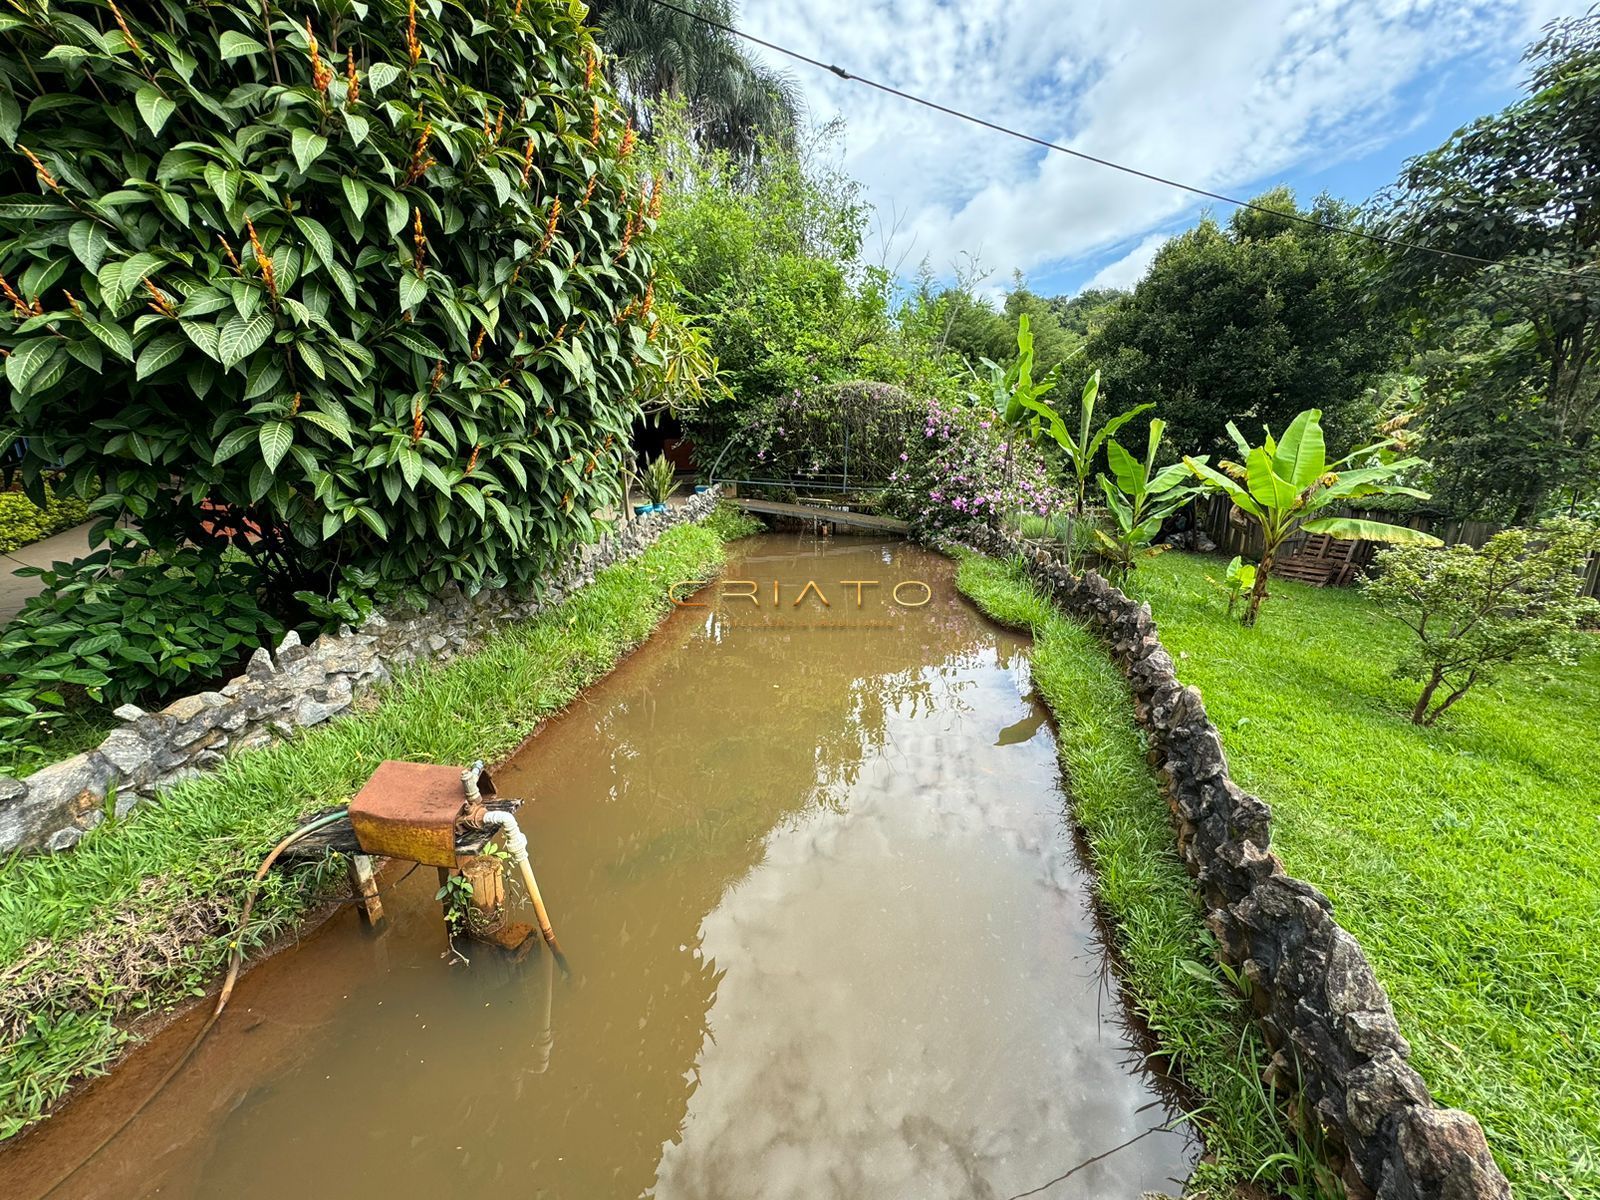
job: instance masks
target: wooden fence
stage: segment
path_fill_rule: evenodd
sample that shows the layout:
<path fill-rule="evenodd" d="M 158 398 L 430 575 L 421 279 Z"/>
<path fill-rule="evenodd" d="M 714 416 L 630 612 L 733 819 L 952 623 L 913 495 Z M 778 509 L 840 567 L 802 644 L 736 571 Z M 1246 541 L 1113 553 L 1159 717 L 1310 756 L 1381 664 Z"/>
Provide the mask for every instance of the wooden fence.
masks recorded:
<path fill-rule="evenodd" d="M 1217 545 L 1221 553 L 1228 556 L 1240 555 L 1247 560 L 1259 560 L 1263 545 L 1258 526 L 1253 522 L 1242 524 L 1229 520 L 1233 505 L 1226 495 L 1216 494 L 1195 502 L 1197 524 Z M 1439 518 L 1423 514 L 1407 517 L 1399 514 L 1350 508 L 1332 514 L 1406 525 L 1433 534 L 1447 544 L 1466 543 L 1480 548 L 1502 526 L 1488 521 Z M 1584 594 L 1600 598 L 1600 553 L 1590 557 L 1585 577 Z M 1360 543 L 1354 560 L 1358 568 L 1365 568 L 1378 547 L 1372 543 Z M 1280 557 L 1286 557 L 1302 547 L 1307 535 L 1297 534 L 1290 539 Z"/>

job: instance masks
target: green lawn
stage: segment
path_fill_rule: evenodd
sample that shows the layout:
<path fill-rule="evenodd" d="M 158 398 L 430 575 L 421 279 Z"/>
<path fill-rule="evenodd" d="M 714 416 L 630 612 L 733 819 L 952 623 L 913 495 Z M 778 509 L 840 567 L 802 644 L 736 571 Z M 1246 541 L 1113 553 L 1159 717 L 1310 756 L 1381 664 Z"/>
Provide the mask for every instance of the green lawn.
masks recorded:
<path fill-rule="evenodd" d="M 13 858 L 0 865 L 0 1139 L 41 1118 L 73 1081 L 103 1068 L 125 1042 L 124 1020 L 140 1011 L 168 1006 L 202 987 L 226 958 L 226 941 L 217 935 L 234 925 L 246 880 L 268 848 L 308 810 L 347 799 L 383 758 L 462 763 L 506 753 L 543 717 L 559 709 L 651 632 L 668 610 L 666 590 L 673 581 L 701 577 L 721 565 L 724 541 L 751 531 L 749 522 L 724 510 L 703 524 L 674 526 L 638 559 L 603 570 L 594 582 L 537 619 L 496 633 L 479 652 L 447 664 L 416 669 L 377 694 L 377 703 L 282 744 L 248 753 L 138 809 L 127 821 L 105 821 L 68 854 Z M 293 924 L 316 897 L 312 873 L 268 878 L 246 939 L 257 946 Z"/>
<path fill-rule="evenodd" d="M 1223 599 L 1205 580 L 1225 569 L 1220 560 L 1171 553 L 1139 567 L 1130 591 L 1149 601 L 1184 682 L 1199 686 L 1226 744 L 1235 780 L 1273 805 L 1276 847 L 1290 871 L 1328 892 L 1340 920 L 1364 945 L 1390 995 L 1418 1067 L 1442 1102 L 1468 1109 L 1485 1124 L 1495 1153 L 1521 1197 L 1600 1197 L 1600 639 L 1573 669 L 1541 664 L 1519 666 L 1496 685 L 1468 695 L 1430 730 L 1406 719 L 1418 687 L 1390 674 L 1410 631 L 1387 619 L 1355 590 L 1324 590 L 1276 580 L 1257 629 L 1245 630 L 1225 617 Z"/>

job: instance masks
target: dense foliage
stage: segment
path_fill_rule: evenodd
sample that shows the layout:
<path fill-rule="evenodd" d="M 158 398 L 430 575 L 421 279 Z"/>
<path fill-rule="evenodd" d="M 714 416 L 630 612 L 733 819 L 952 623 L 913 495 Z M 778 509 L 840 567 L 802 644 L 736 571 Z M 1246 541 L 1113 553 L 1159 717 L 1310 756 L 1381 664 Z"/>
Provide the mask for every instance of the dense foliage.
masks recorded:
<path fill-rule="evenodd" d="M 9 552 L 84 522 L 88 515 L 87 502 L 75 496 L 59 494 L 47 483 L 42 483 L 42 506 L 18 491 L 0 491 L 0 552 Z"/>
<path fill-rule="evenodd" d="M 1366 581 L 1366 591 L 1417 636 L 1396 672 L 1425 684 L 1411 714 L 1413 723 L 1431 725 L 1475 685 L 1487 682 L 1507 663 L 1535 657 L 1570 663 L 1578 657 L 1578 627 L 1600 618 L 1600 602 L 1581 593 L 1590 554 L 1600 548 L 1600 528 L 1562 517 L 1533 529 L 1513 528 L 1496 533 L 1479 549 L 1463 543 L 1436 552 L 1416 547 L 1395 547 L 1379 553 L 1376 576 Z"/>
<path fill-rule="evenodd" d="M 738 14 L 731 0 L 677 0 L 672 8 L 649 0 L 592 0 L 589 15 L 609 56 L 607 68 L 637 126 L 647 135 L 654 134 L 653 121 L 662 101 L 681 101 L 689 117 L 694 140 L 700 146 L 727 151 L 738 161 L 749 162 L 760 156 L 765 142 L 788 143 L 795 137 L 801 103 L 794 80 L 753 60 L 733 36 L 717 26 L 733 26 Z"/>
<path fill-rule="evenodd" d="M 1225 428 L 1229 421 L 1283 428 L 1300 411 L 1311 406 L 1323 411 L 1336 446 L 1356 446 L 1371 421 L 1367 385 L 1391 360 L 1400 330 L 1367 303 L 1368 279 L 1358 245 L 1276 214 L 1301 214 L 1322 222 L 1349 223 L 1351 212 L 1324 198 L 1303 214 L 1285 188 L 1254 201 L 1276 212 L 1239 210 L 1224 227 L 1210 218 L 1160 248 L 1147 274 L 1126 300 L 1110 309 L 1088 345 L 1088 360 L 1098 365 L 1120 402 L 1158 402 L 1174 443 L 1198 453 L 1217 453 L 1232 445 Z"/>
<path fill-rule="evenodd" d="M 77 687 L 106 704 L 191 690 L 283 633 L 283 625 L 258 602 L 254 570 L 242 559 L 222 559 L 189 546 L 160 557 L 148 555 L 143 535 L 119 528 L 111 533 L 112 544 L 76 561 L 18 572 L 39 577 L 46 586 L 0 634 L 0 731 L 13 738 L 29 725 L 48 720 L 67 703 L 64 693 Z"/>
<path fill-rule="evenodd" d="M 616 462 L 633 417 L 633 357 L 650 354 L 650 259 L 641 241 L 659 201 L 628 160 L 635 142 L 601 76 L 577 6 L 385 2 L 299 13 L 268 5 L 162 3 L 133 10 L 72 0 L 0 15 L 0 137 L 9 147 L 0 224 L 0 269 L 9 290 L 0 328 L 12 403 L 5 423 L 26 438 L 22 475 L 31 488 L 57 463 L 70 483 L 104 480 L 96 511 L 136 517 L 159 550 L 226 530 L 278 595 L 331 589 L 343 563 L 410 587 L 530 580 L 558 545 L 586 534 L 614 488 Z"/>
<path fill-rule="evenodd" d="M 1418 322 L 1425 348 L 1443 348 L 1430 365 L 1424 427 L 1427 451 L 1442 471 L 1452 508 L 1461 513 L 1527 520 L 1579 495 L 1594 495 L 1600 457 L 1600 222 L 1596 220 L 1600 166 L 1600 12 L 1554 22 L 1525 56 L 1531 65 L 1528 97 L 1457 132 L 1442 146 L 1409 162 L 1395 187 L 1377 205 L 1384 234 L 1459 257 L 1395 250 L 1383 266 L 1383 278 L 1400 312 Z"/>

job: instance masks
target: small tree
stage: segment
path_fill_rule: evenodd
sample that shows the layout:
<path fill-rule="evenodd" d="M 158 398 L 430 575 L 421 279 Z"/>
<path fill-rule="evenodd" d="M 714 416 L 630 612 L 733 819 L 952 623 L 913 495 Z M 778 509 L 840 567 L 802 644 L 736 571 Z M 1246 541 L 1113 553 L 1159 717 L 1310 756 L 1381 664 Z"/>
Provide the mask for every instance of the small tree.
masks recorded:
<path fill-rule="evenodd" d="M 1098 477 L 1114 523 L 1113 533 L 1095 529 L 1098 540 L 1124 581 L 1132 570 L 1134 555 L 1149 546 L 1165 518 L 1184 504 L 1201 488 L 1195 485 L 1181 486 L 1193 477 L 1187 465 L 1178 463 L 1156 472 L 1155 461 L 1166 424 L 1158 418 L 1150 421 L 1146 456 L 1142 461 L 1133 457 L 1113 437 L 1106 440 L 1106 453 L 1115 481 L 1102 474 Z"/>
<path fill-rule="evenodd" d="M 1392 482 L 1395 476 L 1422 461 L 1414 458 L 1384 462 L 1381 457 L 1393 447 L 1393 440 L 1364 448 L 1332 464 L 1327 463 L 1320 409 L 1309 409 L 1296 415 L 1279 443 L 1267 428 L 1262 446 L 1251 447 L 1231 421 L 1226 428 L 1246 462 L 1241 464 L 1224 461 L 1220 472 L 1199 459 L 1185 455 L 1184 462 L 1195 475 L 1228 495 L 1238 509 L 1255 522 L 1263 535 L 1264 547 L 1242 624 L 1253 627 L 1268 592 L 1268 581 L 1274 560 L 1286 541 L 1296 532 L 1325 533 L 1341 538 L 1434 546 L 1442 544 L 1438 539 L 1415 529 L 1355 518 L 1314 516 L 1332 504 L 1374 494 L 1404 494 L 1426 499 L 1428 494 Z M 1341 472 L 1348 463 L 1376 454 L 1381 460 L 1373 465 Z"/>
<path fill-rule="evenodd" d="M 1575 651 L 1575 629 L 1600 616 L 1600 602 L 1580 594 L 1587 556 L 1600 547 L 1600 528 L 1566 517 L 1546 522 L 1535 529 L 1513 528 L 1494 535 L 1480 550 L 1462 543 L 1441 551 L 1402 546 L 1382 552 L 1374 565 L 1379 573 L 1365 583 L 1366 591 L 1394 617 L 1417 633 L 1417 640 L 1396 669 L 1399 676 L 1423 680 L 1424 687 L 1410 715 L 1414 724 L 1431 725 L 1477 683 L 1488 681 L 1498 667 L 1517 660 L 1539 658 L 1570 662 Z"/>

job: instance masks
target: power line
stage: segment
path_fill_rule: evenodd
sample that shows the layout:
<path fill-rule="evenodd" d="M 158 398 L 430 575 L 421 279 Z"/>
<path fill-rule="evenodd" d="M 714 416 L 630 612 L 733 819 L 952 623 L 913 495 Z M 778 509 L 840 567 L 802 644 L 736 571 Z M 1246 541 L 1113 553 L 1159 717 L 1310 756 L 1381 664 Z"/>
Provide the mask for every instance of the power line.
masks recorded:
<path fill-rule="evenodd" d="M 1579 278 L 1583 270 L 1565 270 L 1518 263 L 1510 264 L 1469 254 L 1408 242 L 1357 228 L 1338 225 L 1223 194 L 1078 150 L 986 119 L 894 87 L 757 36 L 666 0 L 649 0 L 653 4 L 740 39 L 903 100 L 1019 140 L 1145 180 L 1239 208 L 1287 220 L 1325 232 L 1344 235 L 1401 250 L 1428 254 L 1463 262 L 1521 272 L 1567 278 Z"/>

